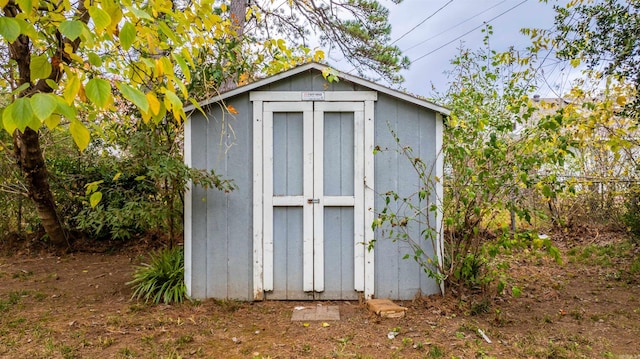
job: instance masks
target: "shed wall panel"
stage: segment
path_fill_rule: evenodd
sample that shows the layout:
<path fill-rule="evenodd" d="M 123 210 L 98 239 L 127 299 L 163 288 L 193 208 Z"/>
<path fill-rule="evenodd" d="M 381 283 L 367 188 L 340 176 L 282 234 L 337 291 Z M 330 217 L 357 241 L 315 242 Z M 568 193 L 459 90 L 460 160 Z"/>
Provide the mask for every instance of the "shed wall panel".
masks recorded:
<path fill-rule="evenodd" d="M 414 150 L 414 155 L 428 162 L 426 167 L 430 168 L 435 154 L 435 114 L 436 113 L 384 95 L 377 100 L 375 118 L 375 145 L 385 150 L 375 156 L 375 183 L 376 193 L 385 193 L 390 190 L 395 191 L 402 197 L 413 195 L 420 188 L 420 181 L 409 160 L 397 152 L 398 147 L 389 130 L 396 131 L 401 144 L 409 146 Z M 378 240 L 376 244 L 376 272 L 375 276 L 376 296 L 380 298 L 411 299 L 417 294 L 432 294 L 440 292 L 434 280 L 427 278 L 423 270 L 412 258 L 402 259 L 407 253 L 411 256 L 413 252 L 408 244 L 399 241 L 394 243 L 388 237 L 388 233 L 378 229 L 376 235 Z M 409 231 L 412 238 L 419 240 L 422 227 L 416 224 L 410 226 Z M 385 206 L 383 195 L 375 198 L 376 211 L 382 210 Z M 422 246 L 429 257 L 435 253 L 431 246 Z"/>
<path fill-rule="evenodd" d="M 185 255 L 190 255 L 189 259 L 185 259 L 185 263 L 189 263 L 189 268 L 185 273 L 191 276 L 187 282 L 190 284 L 189 295 L 194 298 L 206 298 L 207 262 L 206 250 L 207 246 L 207 206 L 205 202 L 207 193 L 203 188 L 193 185 L 190 194 L 191 200 L 185 203 L 192 205 L 190 210 L 192 217 L 184 219 L 191 221 L 191 233 L 192 239 L 185 251 Z M 207 146 L 207 124 L 200 115 L 190 119 L 190 123 L 188 129 L 190 133 L 190 138 L 194 148 L 191 151 L 191 161 L 190 165 L 195 168 L 206 168 Z"/>
<path fill-rule="evenodd" d="M 251 239 L 252 229 L 252 180 L 251 140 L 252 110 L 247 94 L 227 101 L 239 113 L 235 115 L 227 113 L 219 106 L 215 104 L 209 107 L 206 118 L 199 113 L 194 113 L 190 119 L 192 128 L 192 167 L 211 170 L 227 179 L 233 179 L 239 189 L 227 194 L 215 189 L 206 190 L 194 185 L 192 200 L 192 212 L 191 267 L 192 297 L 197 298 L 213 297 L 248 300 L 252 298 L 251 288 L 252 284 L 252 243 Z"/>

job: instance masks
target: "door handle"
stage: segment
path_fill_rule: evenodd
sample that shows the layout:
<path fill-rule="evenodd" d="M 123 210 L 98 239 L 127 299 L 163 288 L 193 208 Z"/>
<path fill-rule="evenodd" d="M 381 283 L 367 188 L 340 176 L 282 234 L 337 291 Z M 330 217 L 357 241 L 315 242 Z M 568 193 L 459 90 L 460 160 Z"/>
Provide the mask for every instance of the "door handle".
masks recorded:
<path fill-rule="evenodd" d="M 321 201 L 317 198 L 309 198 L 311 199 L 307 199 L 307 203 L 310 204 L 320 203 L 319 202 Z"/>

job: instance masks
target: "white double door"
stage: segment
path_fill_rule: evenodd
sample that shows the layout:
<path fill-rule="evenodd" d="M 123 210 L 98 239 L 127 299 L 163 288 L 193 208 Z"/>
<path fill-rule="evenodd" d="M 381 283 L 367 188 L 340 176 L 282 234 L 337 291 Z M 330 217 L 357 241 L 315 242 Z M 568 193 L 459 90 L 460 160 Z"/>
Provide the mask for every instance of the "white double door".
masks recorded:
<path fill-rule="evenodd" d="M 357 299 L 360 292 L 364 291 L 366 246 L 365 237 L 365 102 L 297 102 L 263 102 L 263 199 L 262 216 L 263 228 L 262 249 L 263 289 L 267 299 Z"/>

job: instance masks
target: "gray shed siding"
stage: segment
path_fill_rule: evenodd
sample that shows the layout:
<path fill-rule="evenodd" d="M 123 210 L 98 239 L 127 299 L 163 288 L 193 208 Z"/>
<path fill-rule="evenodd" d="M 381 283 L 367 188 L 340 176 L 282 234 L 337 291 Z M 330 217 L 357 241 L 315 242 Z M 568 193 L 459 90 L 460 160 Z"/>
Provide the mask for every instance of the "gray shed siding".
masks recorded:
<path fill-rule="evenodd" d="M 215 190 L 204 190 L 196 186 L 192 190 L 191 201 L 185 201 L 185 205 L 190 205 L 191 218 L 185 218 L 185 222 L 191 220 L 191 250 L 185 242 L 185 263 L 190 260 L 191 266 L 190 280 L 191 286 L 189 295 L 194 298 L 206 298 L 210 297 L 247 300 L 252 298 L 252 158 L 251 108 L 247 93 L 226 101 L 226 104 L 234 106 L 240 114 L 233 116 L 226 113 L 223 117 L 220 107 L 213 105 L 208 108 L 207 119 L 200 112 L 194 112 L 188 122 L 185 130 L 190 132 L 192 146 L 190 166 L 209 170 L 214 169 L 218 174 L 235 181 L 238 189 L 229 193 L 225 193 Z"/>
<path fill-rule="evenodd" d="M 402 145 L 407 145 L 413 148 L 414 154 L 426 161 L 429 166 L 436 157 L 436 116 L 434 112 L 385 95 L 380 95 L 375 107 L 375 145 L 382 149 L 375 157 L 375 191 L 377 195 L 375 201 L 376 212 L 384 208 L 384 192 L 395 191 L 402 197 L 409 196 L 418 191 L 420 183 L 419 179 L 410 162 L 401 154 L 397 152 L 397 145 L 389 129 L 394 129 Z M 412 299 L 418 294 L 432 294 L 440 292 L 440 287 L 436 282 L 428 277 L 413 259 L 403 259 L 405 254 L 412 254 L 407 244 L 399 242 L 394 243 L 390 240 L 385 238 L 379 229 L 376 233 L 375 274 L 375 292 L 377 298 Z M 430 243 L 422 247 L 428 255 L 434 256 L 434 251 Z M 414 228 L 413 234 L 416 239 L 422 228 Z"/>
<path fill-rule="evenodd" d="M 217 103 L 206 106 L 207 118 L 197 111 L 192 114 L 185 127 L 186 135 L 191 140 L 191 148 L 185 150 L 188 164 L 194 168 L 215 169 L 216 173 L 234 180 L 239 188 L 229 194 L 195 187 L 186 195 L 185 203 L 185 239 L 185 249 L 186 277 L 190 296 L 194 298 L 217 298 L 253 300 L 252 196 L 253 190 L 252 172 L 253 108 L 247 91 L 225 100 L 226 105 L 232 105 L 239 113 L 235 115 L 225 114 Z M 417 154 L 424 159 L 435 159 L 436 115 L 433 111 L 384 94 L 379 94 L 375 107 L 375 145 L 389 150 L 375 155 L 375 192 L 380 195 L 392 189 L 406 195 L 417 190 L 418 181 L 409 162 L 394 152 L 396 144 L 388 130 L 388 125 L 396 130 L 402 142 L 412 146 Z M 380 232 L 376 232 L 378 239 L 375 251 L 375 298 L 412 299 L 417 294 L 433 294 L 441 292 L 439 285 L 431 279 L 410 259 L 401 259 L 408 250 L 405 245 L 380 238 Z M 371 89 L 346 81 L 329 84 L 318 71 L 309 71 L 254 89 L 262 91 L 366 91 Z M 327 290 L 333 285 L 347 288 L 354 284 L 348 280 L 343 283 L 327 283 Z M 375 201 L 375 209 L 382 209 L 385 199 L 377 195 Z M 341 210 L 337 207 L 332 212 Z M 332 213 L 335 218 L 339 213 Z"/>

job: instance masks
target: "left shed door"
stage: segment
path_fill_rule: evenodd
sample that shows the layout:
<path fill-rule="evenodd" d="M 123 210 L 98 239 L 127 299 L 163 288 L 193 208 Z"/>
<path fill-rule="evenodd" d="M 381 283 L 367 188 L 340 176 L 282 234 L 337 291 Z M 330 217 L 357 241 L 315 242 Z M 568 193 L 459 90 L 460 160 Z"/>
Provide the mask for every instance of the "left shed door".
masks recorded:
<path fill-rule="evenodd" d="M 264 192 L 263 223 L 263 245 L 264 287 L 266 298 L 284 300 L 337 299 L 358 299 L 358 293 L 355 282 L 363 275 L 363 207 L 363 140 L 362 131 L 364 119 L 362 102 L 264 102 L 263 109 L 264 128 L 263 135 Z"/>

